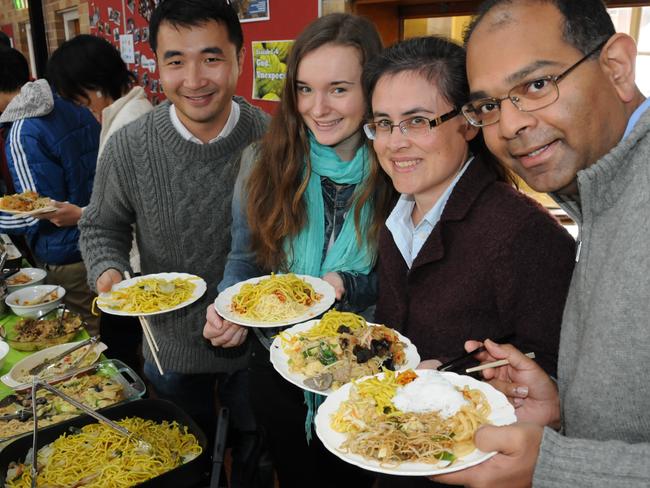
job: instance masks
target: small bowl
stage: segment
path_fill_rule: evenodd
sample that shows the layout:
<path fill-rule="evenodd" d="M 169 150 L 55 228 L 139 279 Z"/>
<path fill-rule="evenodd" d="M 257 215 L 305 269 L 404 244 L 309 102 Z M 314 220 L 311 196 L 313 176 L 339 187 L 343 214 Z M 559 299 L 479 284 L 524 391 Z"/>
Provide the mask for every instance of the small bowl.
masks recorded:
<path fill-rule="evenodd" d="M 17 290 L 31 286 L 42 284 L 47 276 L 47 272 L 43 269 L 37 268 L 21 268 L 16 274 L 11 276 L 5 280 L 7 285 L 7 289 L 10 293 Z M 11 284 L 12 279 L 21 274 L 26 276 L 30 278 L 30 281 L 23 283 Z"/>
<path fill-rule="evenodd" d="M 0 369 L 4 366 L 5 360 L 10 350 L 10 349 L 9 345 L 5 342 L 4 341 L 0 341 Z"/>
<path fill-rule="evenodd" d="M 56 308 L 60 304 L 65 293 L 65 289 L 57 285 L 36 285 L 20 289 L 9 294 L 5 300 L 6 304 L 10 307 L 15 314 L 22 317 L 37 318 Z M 31 305 L 22 305 L 23 303 L 32 301 L 40 297 L 44 294 L 57 290 L 57 298 L 42 303 Z"/>

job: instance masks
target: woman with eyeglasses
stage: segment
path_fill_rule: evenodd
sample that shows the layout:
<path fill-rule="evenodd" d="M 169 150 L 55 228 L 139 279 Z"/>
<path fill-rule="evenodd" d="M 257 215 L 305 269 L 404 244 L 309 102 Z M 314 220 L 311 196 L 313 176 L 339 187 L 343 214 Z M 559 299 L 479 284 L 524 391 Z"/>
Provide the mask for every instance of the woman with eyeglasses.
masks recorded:
<path fill-rule="evenodd" d="M 361 79 L 363 63 L 381 51 L 381 41 L 375 27 L 363 18 L 346 14 L 332 14 L 317 19 L 306 28 L 294 44 L 288 58 L 285 83 L 280 105 L 266 136 L 257 146 L 245 151 L 233 201 L 232 248 L 219 290 L 251 277 L 263 275 L 273 271 L 298 273 L 321 277 L 334 286 L 339 310 L 361 311 L 376 301 L 376 278 L 374 271 L 378 233 L 384 221 L 392 194 L 390 183 L 372 163 L 362 127 L 367 110 Z M 275 372 L 269 360 L 269 347 L 278 329 L 250 329 L 237 326 L 219 317 L 213 307 L 208 307 L 204 336 L 215 346 L 228 347 L 240 344 L 251 334 L 252 354 L 250 372 L 251 401 L 259 422 L 264 428 L 281 487 L 372 486 L 373 476 L 341 461 L 327 451 L 317 438 L 307 439 L 312 430 L 307 412 L 315 413 L 315 396 L 289 383 Z"/>
<path fill-rule="evenodd" d="M 573 239 L 541 206 L 515 189 L 507 173 L 488 153 L 478 132 L 459 111 L 468 98 L 464 48 L 442 38 L 428 37 L 407 40 L 389 47 L 365 66 L 363 78 L 367 96 L 371 103 L 371 119 L 363 128 L 372 142 L 377 161 L 401 195 L 382 229 L 379 247 L 379 294 L 375 320 L 398 329 L 412 340 L 423 358 L 444 361 L 463 353 L 465 340 L 507 337 L 524 352 L 533 351 L 546 371 L 555 375 L 561 317 L 573 266 L 575 247 Z M 380 479 L 380 486 L 431 486 L 431 481 L 394 477 Z"/>

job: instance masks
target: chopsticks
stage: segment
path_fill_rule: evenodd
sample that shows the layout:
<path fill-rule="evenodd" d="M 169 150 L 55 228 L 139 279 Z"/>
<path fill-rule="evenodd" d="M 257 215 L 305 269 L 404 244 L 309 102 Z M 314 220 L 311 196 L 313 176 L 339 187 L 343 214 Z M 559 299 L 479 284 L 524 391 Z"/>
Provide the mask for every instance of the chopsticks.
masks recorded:
<path fill-rule="evenodd" d="M 478 372 L 486 369 L 498 367 L 510 364 L 508 359 L 499 360 L 479 365 L 478 366 L 469 368 L 464 371 L 467 373 Z M 524 355 L 534 360 L 536 354 L 533 352 L 529 352 Z"/>
<path fill-rule="evenodd" d="M 448 370 L 458 363 L 469 358 L 478 353 L 487 351 L 484 345 L 455 358 L 440 365 L 437 369 L 439 371 L 444 371 Z M 505 343 L 514 337 L 515 333 L 511 333 L 493 340 L 498 343 Z"/>
<path fill-rule="evenodd" d="M 164 372 L 157 354 L 159 348 L 154 336 L 151 328 L 149 323 L 146 318 L 142 316 L 138 316 L 139 321 L 143 331 L 143 334 L 146 340 L 153 357 L 156 365 L 161 375 L 164 375 Z M 131 279 L 130 273 L 128 271 L 124 271 L 124 275 L 126 279 Z"/>

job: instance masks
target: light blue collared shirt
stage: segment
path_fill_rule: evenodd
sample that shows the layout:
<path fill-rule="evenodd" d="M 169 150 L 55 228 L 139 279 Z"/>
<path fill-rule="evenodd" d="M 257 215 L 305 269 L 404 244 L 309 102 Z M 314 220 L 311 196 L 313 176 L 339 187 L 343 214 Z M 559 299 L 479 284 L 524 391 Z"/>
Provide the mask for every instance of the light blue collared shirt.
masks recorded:
<path fill-rule="evenodd" d="M 645 99 L 645 100 L 633 113 L 628 122 L 623 138 L 626 138 L 633 129 L 643 113 L 650 107 L 650 97 Z"/>
<path fill-rule="evenodd" d="M 409 269 L 434 228 L 439 221 L 448 200 L 455 186 L 474 158 L 471 156 L 434 205 L 424 216 L 417 226 L 413 226 L 412 215 L 415 204 L 414 195 L 402 194 L 386 221 L 386 226 L 391 233 L 395 242 Z"/>

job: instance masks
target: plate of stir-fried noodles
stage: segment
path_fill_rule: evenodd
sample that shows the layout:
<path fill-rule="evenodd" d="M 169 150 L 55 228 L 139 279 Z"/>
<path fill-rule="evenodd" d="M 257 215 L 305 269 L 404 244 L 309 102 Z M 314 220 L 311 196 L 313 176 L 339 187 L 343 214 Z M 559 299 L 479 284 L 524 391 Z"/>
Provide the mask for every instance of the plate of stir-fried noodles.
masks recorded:
<path fill-rule="evenodd" d="M 295 325 L 283 331 L 275 337 L 270 349 L 270 360 L 277 372 L 290 382 L 306 390 L 323 395 L 328 395 L 345 383 L 386 370 L 399 370 L 416 367 L 420 362 L 420 357 L 415 346 L 405 337 L 395 330 L 383 325 L 367 323 L 362 316 L 349 312 L 330 310 L 318 320 L 313 320 Z"/>
<path fill-rule="evenodd" d="M 328 450 L 345 461 L 370 471 L 405 476 L 428 476 L 456 471 L 484 462 L 496 453 L 482 453 L 473 444 L 474 433 L 483 424 L 506 425 L 516 421 L 514 409 L 505 396 L 487 383 L 453 373 L 430 370 L 407 370 L 400 373 L 389 371 L 348 383 L 330 395 L 319 408 L 315 421 L 316 433 Z"/>
<path fill-rule="evenodd" d="M 322 279 L 310 276 L 290 274 L 273 274 L 250 279 L 231 286 L 218 295 L 215 301 L 215 307 L 218 313 L 225 319 L 240 325 L 258 327 L 276 327 L 290 325 L 306 321 L 319 315 L 328 310 L 335 301 L 335 292 L 333 287 Z"/>
<path fill-rule="evenodd" d="M 22 193 L 9 195 L 0 198 L 0 211 L 21 216 L 27 216 L 51 212 L 56 210 L 50 198 L 40 196 L 37 192 L 31 191 L 26 191 Z"/>
<path fill-rule="evenodd" d="M 111 291 L 100 294 L 96 299 L 96 303 L 99 309 L 109 314 L 125 316 L 143 316 L 154 315 L 168 312 L 182 308 L 195 302 L 204 294 L 207 288 L 206 282 L 200 277 L 185 273 L 177 273 L 173 272 L 144 275 L 125 280 L 113 285 Z"/>

